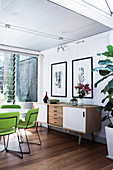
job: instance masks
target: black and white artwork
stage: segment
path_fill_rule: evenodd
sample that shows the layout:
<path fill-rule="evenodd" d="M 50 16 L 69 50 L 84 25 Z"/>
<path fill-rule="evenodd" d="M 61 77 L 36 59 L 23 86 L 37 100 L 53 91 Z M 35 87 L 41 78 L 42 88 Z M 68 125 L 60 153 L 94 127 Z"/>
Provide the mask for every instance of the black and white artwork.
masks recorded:
<path fill-rule="evenodd" d="M 67 62 L 63 62 L 59 63 L 56 63 L 51 65 L 51 96 L 56 97 L 66 97 L 67 95 Z"/>
<path fill-rule="evenodd" d="M 89 84 L 89 88 L 91 89 L 90 95 L 89 93 L 86 97 L 85 95 L 84 98 L 93 98 L 93 71 L 92 73 L 93 67 L 93 62 L 92 57 L 86 57 L 88 58 L 84 58 L 75 60 L 72 61 L 72 96 L 74 97 L 78 97 L 77 90 L 76 91 L 75 87 L 77 84 L 78 83 L 84 84 L 84 85 L 88 83 Z"/>

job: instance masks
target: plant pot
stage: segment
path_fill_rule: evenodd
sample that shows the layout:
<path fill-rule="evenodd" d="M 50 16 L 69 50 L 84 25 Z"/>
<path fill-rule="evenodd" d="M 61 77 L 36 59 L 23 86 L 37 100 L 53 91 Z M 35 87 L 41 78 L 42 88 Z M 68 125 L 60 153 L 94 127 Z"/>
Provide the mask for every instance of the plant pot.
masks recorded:
<path fill-rule="evenodd" d="M 83 99 L 84 98 L 78 98 L 78 105 L 82 106 L 84 104 Z"/>
<path fill-rule="evenodd" d="M 106 135 L 106 139 L 107 145 L 108 155 L 106 157 L 113 160 L 113 128 L 110 128 L 106 126 L 105 129 Z"/>

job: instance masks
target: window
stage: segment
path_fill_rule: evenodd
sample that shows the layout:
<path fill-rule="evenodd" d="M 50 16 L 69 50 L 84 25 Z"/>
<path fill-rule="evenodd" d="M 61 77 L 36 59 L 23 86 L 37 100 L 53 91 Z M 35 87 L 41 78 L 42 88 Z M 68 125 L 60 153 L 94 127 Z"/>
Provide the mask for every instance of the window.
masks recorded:
<path fill-rule="evenodd" d="M 38 68 L 38 58 L 34 57 L 25 56 L 12 54 L 4 53 L 0 53 L 0 101 L 15 102 L 15 100 L 18 102 L 33 101 L 37 101 L 37 90 Z"/>
<path fill-rule="evenodd" d="M 37 101 L 37 71 L 38 59 L 34 57 L 23 56 L 21 55 L 17 55 L 16 58 L 17 56 L 16 73 L 16 101 L 24 102 L 27 101 L 33 101 L 33 102 Z"/>
<path fill-rule="evenodd" d="M 14 56 L 13 54 L 1 53 L 0 54 L 0 101 L 5 101 L 12 102 L 14 98 L 14 91 L 13 86 L 14 76 L 13 71 L 14 73 L 13 66 L 13 60 Z"/>

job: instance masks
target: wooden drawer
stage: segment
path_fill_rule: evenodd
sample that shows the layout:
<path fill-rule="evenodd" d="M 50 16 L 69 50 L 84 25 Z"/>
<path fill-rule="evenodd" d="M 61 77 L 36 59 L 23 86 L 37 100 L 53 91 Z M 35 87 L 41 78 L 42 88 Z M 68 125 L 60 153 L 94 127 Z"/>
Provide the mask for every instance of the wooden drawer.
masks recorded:
<path fill-rule="evenodd" d="M 57 113 L 61 113 L 62 115 L 63 111 L 63 107 L 61 106 L 54 106 L 56 105 L 52 106 L 50 104 L 49 108 L 49 112 Z"/>
<path fill-rule="evenodd" d="M 54 117 L 59 118 L 63 118 L 63 114 L 58 112 L 51 112 L 50 110 L 49 115 L 50 118 L 51 116 Z"/>
<path fill-rule="evenodd" d="M 59 118 L 51 116 L 49 118 L 49 123 L 60 126 L 63 126 L 63 119 L 61 118 Z"/>

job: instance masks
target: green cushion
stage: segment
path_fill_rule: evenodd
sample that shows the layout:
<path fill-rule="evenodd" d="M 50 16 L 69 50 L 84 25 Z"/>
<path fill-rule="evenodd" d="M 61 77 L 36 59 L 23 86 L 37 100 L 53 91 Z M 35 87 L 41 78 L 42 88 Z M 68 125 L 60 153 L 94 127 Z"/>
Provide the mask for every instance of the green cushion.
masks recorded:
<path fill-rule="evenodd" d="M 15 128 L 11 128 L 7 129 L 0 129 L 0 136 L 11 134 L 15 132 Z"/>
<path fill-rule="evenodd" d="M 19 121 L 19 112 L 11 112 L 7 113 L 0 113 L 0 118 L 6 118 L 4 119 L 0 119 L 0 129 L 9 129 L 13 127 L 15 127 L 16 123 L 16 118 L 17 116 L 17 124 Z M 11 118 L 14 117 L 15 117 L 15 118 Z"/>
<path fill-rule="evenodd" d="M 36 108 L 36 109 L 31 109 L 27 113 L 25 118 L 25 121 L 28 122 L 28 119 L 30 123 L 32 123 L 37 120 L 36 119 L 38 114 L 39 108 Z M 29 116 L 31 115 L 30 120 L 29 120 Z M 37 114 L 32 114 L 32 113 L 37 113 Z M 32 115 L 31 114 L 32 114 Z"/>
<path fill-rule="evenodd" d="M 17 127 L 20 128 L 28 128 L 33 127 L 35 123 L 34 123 L 36 120 L 38 114 L 39 108 L 35 109 L 30 109 L 27 113 L 25 119 L 25 121 L 23 121 L 20 119 L 18 124 Z M 27 124 L 28 120 L 29 122 L 28 127 Z M 34 114 L 32 114 L 33 112 Z M 37 114 L 35 114 L 35 113 L 36 113 Z"/>
<path fill-rule="evenodd" d="M 2 105 L 1 107 L 2 109 L 5 108 L 3 109 L 8 108 L 16 108 L 21 109 L 21 106 L 19 105 Z"/>
<path fill-rule="evenodd" d="M 19 128 L 26 128 L 27 125 L 27 128 L 33 127 L 34 125 L 34 123 L 29 123 L 28 127 L 27 124 L 27 122 L 25 121 L 20 120 L 17 126 Z"/>

